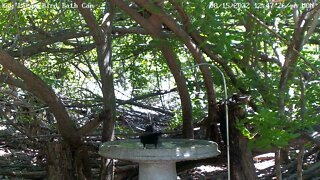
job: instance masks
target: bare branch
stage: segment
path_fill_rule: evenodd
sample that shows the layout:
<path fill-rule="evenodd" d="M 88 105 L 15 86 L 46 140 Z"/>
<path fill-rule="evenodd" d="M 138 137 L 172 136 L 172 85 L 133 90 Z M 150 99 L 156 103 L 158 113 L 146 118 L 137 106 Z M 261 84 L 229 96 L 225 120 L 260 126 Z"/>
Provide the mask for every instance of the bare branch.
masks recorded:
<path fill-rule="evenodd" d="M 106 116 L 102 113 L 97 117 L 96 117 L 80 128 L 78 130 L 78 134 L 79 132 L 80 136 L 85 136 L 91 132 L 103 122 L 103 120 L 104 117 L 101 116 Z"/>
<path fill-rule="evenodd" d="M 174 88 L 173 89 L 166 91 L 161 91 L 153 92 L 146 94 L 136 97 L 135 97 L 131 99 L 120 102 L 119 105 L 131 103 L 130 102 L 138 101 L 136 100 L 141 100 L 156 96 L 167 94 L 173 92 L 177 90 L 178 89 Z"/>

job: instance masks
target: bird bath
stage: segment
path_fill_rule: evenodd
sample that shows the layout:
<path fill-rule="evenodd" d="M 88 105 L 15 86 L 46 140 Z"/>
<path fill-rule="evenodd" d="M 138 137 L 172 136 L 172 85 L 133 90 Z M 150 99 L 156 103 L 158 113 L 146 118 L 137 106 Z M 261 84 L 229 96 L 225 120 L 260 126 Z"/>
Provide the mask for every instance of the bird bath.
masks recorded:
<path fill-rule="evenodd" d="M 194 160 L 212 157 L 219 155 L 218 145 L 214 142 L 203 140 L 181 139 L 161 139 L 157 148 L 154 148 L 154 146 L 148 146 L 145 150 L 139 139 L 131 139 L 127 140 L 120 140 L 103 143 L 99 150 L 99 154 L 104 157 L 115 159 L 127 160 L 139 163 L 139 180 L 177 180 L 176 167 L 176 162 L 181 161 L 190 160 Z"/>

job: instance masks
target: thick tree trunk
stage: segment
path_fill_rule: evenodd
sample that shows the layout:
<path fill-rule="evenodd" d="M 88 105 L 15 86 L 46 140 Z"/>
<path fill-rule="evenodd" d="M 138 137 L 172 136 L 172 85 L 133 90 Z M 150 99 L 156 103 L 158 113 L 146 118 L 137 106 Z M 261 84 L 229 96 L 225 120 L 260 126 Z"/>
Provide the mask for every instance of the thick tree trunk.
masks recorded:
<path fill-rule="evenodd" d="M 114 7 L 110 1 L 111 0 L 106 0 L 108 9 L 107 15 L 105 15 L 105 20 L 103 23 L 106 25 L 105 30 L 105 43 L 101 44 L 98 48 L 98 63 L 101 77 L 103 98 L 103 102 L 106 116 L 103 120 L 102 133 L 102 142 L 111 141 L 114 137 L 114 131 L 116 111 L 116 106 L 114 88 L 114 84 L 112 68 L 112 32 L 111 34 L 112 29 L 114 12 Z M 112 180 L 114 177 L 114 164 L 112 159 L 102 158 L 101 167 L 101 173 L 100 178 L 103 180 Z"/>
<path fill-rule="evenodd" d="M 256 170 L 254 166 L 253 157 L 251 151 L 248 147 L 247 140 L 237 128 L 237 120 L 243 118 L 244 114 L 243 110 L 238 106 L 238 102 L 234 101 L 228 101 L 229 115 L 229 143 L 230 147 L 231 179 L 234 180 L 249 180 L 247 179 L 253 180 L 257 179 Z M 225 108 L 224 103 L 219 105 L 219 114 L 221 122 L 220 122 L 222 126 L 221 131 L 225 144 L 226 142 L 226 132 L 225 128 L 227 127 L 223 124 L 225 121 Z"/>
<path fill-rule="evenodd" d="M 76 150 L 73 150 L 70 146 L 65 143 L 55 142 L 51 142 L 47 144 L 47 148 L 46 152 L 47 156 L 47 168 L 48 176 L 47 178 L 51 180 L 74 179 L 82 180 L 83 179 L 91 179 L 91 170 L 89 167 L 89 159 L 88 152 L 85 146 L 82 146 Z"/>
<path fill-rule="evenodd" d="M 114 6 L 111 0 L 106 0 L 107 7 L 107 11 L 103 19 L 102 28 L 101 28 L 90 9 L 82 7 L 83 0 L 73 0 L 78 4 L 78 8 L 80 12 L 85 20 L 89 28 L 95 42 L 97 51 L 97 56 L 101 79 L 103 99 L 104 110 L 103 123 L 102 142 L 113 140 L 114 132 L 115 117 L 116 107 L 114 89 L 113 79 L 112 64 L 112 34 L 111 34 L 113 23 L 112 25 L 114 14 Z M 113 161 L 109 159 L 102 158 L 101 172 L 100 177 L 102 179 L 113 179 L 114 171 Z"/>
<path fill-rule="evenodd" d="M 251 151 L 248 147 L 247 140 L 236 127 L 236 119 L 231 118 L 230 121 L 230 149 L 231 171 L 231 179 L 236 180 L 248 180 L 248 179 L 252 180 L 257 179 L 257 175 L 256 174 L 253 159 L 253 155 L 252 157 Z"/>

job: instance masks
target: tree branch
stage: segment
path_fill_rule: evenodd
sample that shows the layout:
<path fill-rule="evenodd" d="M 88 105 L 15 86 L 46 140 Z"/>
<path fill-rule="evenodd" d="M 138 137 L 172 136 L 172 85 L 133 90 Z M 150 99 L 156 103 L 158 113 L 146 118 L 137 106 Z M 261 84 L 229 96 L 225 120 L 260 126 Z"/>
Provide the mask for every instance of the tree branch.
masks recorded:
<path fill-rule="evenodd" d="M 78 9 L 85 21 L 90 30 L 90 34 L 92 35 L 94 40 L 97 45 L 97 46 L 105 44 L 104 36 L 103 32 L 90 9 L 88 8 L 83 7 L 84 1 L 80 0 L 74 0 L 74 2 L 78 5 Z"/>
<path fill-rule="evenodd" d="M 119 103 L 119 105 L 126 104 L 139 100 L 141 100 L 156 96 L 167 94 L 172 92 L 177 91 L 177 88 L 173 88 L 173 89 L 166 91 L 161 91 L 153 92 L 146 94 L 136 97 L 133 98 L 128 100 L 125 100 Z"/>
<path fill-rule="evenodd" d="M 2 50 L 0 50 L 0 62 L 5 68 L 9 70 L 18 77 L 22 79 L 27 89 L 48 105 L 50 110 L 54 115 L 57 121 L 58 128 L 64 139 L 69 142 L 71 146 L 75 147 L 79 147 L 82 143 L 79 135 L 77 134 L 75 125 L 69 116 L 67 112 L 62 103 L 55 94 L 53 90 L 42 80 L 36 75 L 26 68 L 26 67 L 15 60 L 12 57 Z"/>
<path fill-rule="evenodd" d="M 190 96 L 184 75 L 181 72 L 181 67 L 175 53 L 170 46 L 169 46 L 161 27 L 161 21 L 157 18 L 152 17 L 152 19 L 146 19 L 134 10 L 127 5 L 123 0 L 112 0 L 112 3 L 116 5 L 130 16 L 136 21 L 145 29 L 149 32 L 152 37 L 163 41 L 158 44 L 158 48 L 162 53 L 171 72 L 174 78 L 177 85 L 178 91 L 180 97 L 182 109 L 183 125 L 183 136 L 186 138 L 193 138 L 192 111 L 191 101 Z"/>
<path fill-rule="evenodd" d="M 104 118 L 106 118 L 106 116 L 104 112 L 102 113 L 100 113 L 100 115 L 87 123 L 78 129 L 78 132 L 80 136 L 85 136 L 91 132 L 102 123 Z"/>
<path fill-rule="evenodd" d="M 188 16 L 181 6 L 177 2 L 173 0 L 169 0 L 170 2 L 175 8 L 179 14 L 182 20 L 182 22 L 192 38 L 197 45 L 210 59 L 214 61 L 222 67 L 230 79 L 233 85 L 239 89 L 240 91 L 241 92 L 245 94 L 246 93 L 246 89 L 244 89 L 242 85 L 238 85 L 238 81 L 236 77 L 236 76 L 228 65 L 226 61 L 221 58 L 217 55 L 212 52 L 210 47 L 204 43 L 204 40 L 200 37 L 199 33 L 195 31 L 196 30 L 191 31 L 191 24 L 190 20 Z"/>
<path fill-rule="evenodd" d="M 192 55 L 194 59 L 196 64 L 201 64 L 206 63 L 203 56 L 202 52 L 189 35 L 188 33 L 187 33 L 176 23 L 174 19 L 167 15 L 166 14 L 162 9 L 158 7 L 154 4 L 150 4 L 148 0 L 132 0 L 147 10 L 158 18 L 178 37 L 179 37 L 189 50 Z M 200 70 L 203 76 L 207 97 L 208 118 L 211 123 L 217 123 L 216 117 L 215 119 L 217 109 L 216 104 L 216 92 L 215 87 L 209 66 L 199 66 Z M 156 11 L 154 10 L 157 9 Z"/>
<path fill-rule="evenodd" d="M 40 41 L 34 44 L 34 42 L 36 42 L 36 40 L 32 40 L 32 42 L 33 44 L 27 47 L 23 47 L 22 50 L 22 55 L 20 51 L 21 50 L 11 51 L 8 52 L 11 56 L 16 57 L 21 57 L 21 55 L 28 57 L 38 53 L 43 52 L 46 48 L 46 46 L 59 42 L 61 42 L 65 41 L 69 39 L 84 37 L 89 35 L 88 32 L 72 32 L 60 31 L 62 32 L 58 32 L 54 33 L 51 37 L 44 38 L 46 39 L 41 39 Z"/>

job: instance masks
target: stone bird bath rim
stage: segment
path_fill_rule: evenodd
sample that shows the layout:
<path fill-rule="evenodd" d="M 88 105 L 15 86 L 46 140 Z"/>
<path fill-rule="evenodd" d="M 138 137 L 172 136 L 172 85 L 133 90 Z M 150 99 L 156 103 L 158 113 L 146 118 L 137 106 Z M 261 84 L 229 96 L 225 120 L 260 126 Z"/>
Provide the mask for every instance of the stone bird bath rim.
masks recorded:
<path fill-rule="evenodd" d="M 112 159 L 116 159 L 127 160 L 139 163 L 139 180 L 145 180 L 149 179 L 156 180 L 172 180 L 177 178 L 176 169 L 175 163 L 179 161 L 194 160 L 208 158 L 216 156 L 220 154 L 220 151 L 218 150 L 218 146 L 215 142 L 203 140 L 183 139 L 170 139 L 162 138 L 157 148 L 152 147 L 152 148 L 143 149 L 143 145 L 141 144 L 139 139 L 118 140 L 114 141 L 110 141 L 102 144 L 99 151 L 99 155 Z"/>

